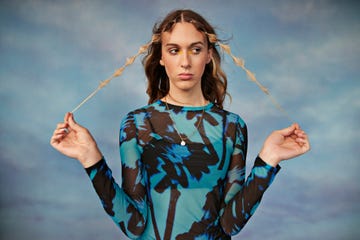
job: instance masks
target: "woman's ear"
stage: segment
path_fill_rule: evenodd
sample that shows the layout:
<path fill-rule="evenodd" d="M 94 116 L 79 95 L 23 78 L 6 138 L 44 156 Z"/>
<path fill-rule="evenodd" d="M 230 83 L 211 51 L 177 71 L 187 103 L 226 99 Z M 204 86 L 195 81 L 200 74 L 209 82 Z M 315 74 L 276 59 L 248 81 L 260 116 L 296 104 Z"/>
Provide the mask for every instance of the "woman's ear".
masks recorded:
<path fill-rule="evenodd" d="M 161 66 L 164 66 L 164 63 L 162 59 L 161 58 L 159 62 Z"/>
<path fill-rule="evenodd" d="M 212 60 L 212 54 L 213 52 L 211 47 L 208 51 L 208 57 L 207 64 L 211 62 Z"/>

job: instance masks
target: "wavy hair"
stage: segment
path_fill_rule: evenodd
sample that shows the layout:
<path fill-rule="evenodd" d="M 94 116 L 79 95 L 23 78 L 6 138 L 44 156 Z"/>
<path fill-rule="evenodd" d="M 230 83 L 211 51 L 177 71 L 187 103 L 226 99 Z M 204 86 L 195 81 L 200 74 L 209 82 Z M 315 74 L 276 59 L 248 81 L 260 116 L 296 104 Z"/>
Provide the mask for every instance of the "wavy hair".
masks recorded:
<path fill-rule="evenodd" d="M 212 41 L 208 36 L 216 36 L 214 28 L 199 14 L 191 10 L 185 9 L 187 10 L 176 10 L 168 14 L 160 23 L 156 23 L 153 28 L 153 37 L 151 43 L 149 44 L 148 51 L 142 61 L 144 66 L 148 84 L 146 92 L 149 97 L 148 103 L 152 103 L 168 94 L 169 90 L 169 79 L 166 73 L 164 66 L 160 65 L 161 53 L 161 34 L 164 32 L 171 32 L 177 22 L 178 23 L 185 22 L 193 24 L 197 30 L 203 33 L 207 40 L 208 48 L 212 50 L 212 60 L 206 65 L 201 82 L 202 92 L 206 100 L 208 100 L 223 108 L 223 103 L 227 94 L 227 77 L 221 67 L 221 57 L 216 47 L 216 43 L 220 40 Z"/>
<path fill-rule="evenodd" d="M 89 95 L 76 107 L 71 111 L 74 112 L 95 95 L 99 91 L 109 83 L 113 78 L 121 76 L 126 67 L 134 63 L 135 59 L 140 55 L 145 54 L 142 62 L 144 66 L 148 82 L 146 93 L 150 96 L 148 103 L 150 104 L 166 96 L 169 91 L 169 80 L 164 67 L 160 64 L 161 54 L 161 36 L 163 32 L 171 32 L 176 23 L 183 22 L 187 22 L 193 24 L 197 30 L 203 33 L 207 40 L 208 48 L 212 50 L 212 57 L 211 62 L 206 65 L 204 71 L 201 82 L 202 92 L 206 100 L 210 101 L 222 108 L 226 95 L 230 96 L 227 92 L 227 77 L 221 67 L 221 58 L 217 47 L 230 56 L 235 64 L 244 70 L 250 80 L 256 84 L 271 100 L 275 106 L 287 116 L 291 120 L 290 116 L 287 113 L 264 86 L 256 79 L 255 74 L 245 67 L 245 61 L 242 59 L 232 54 L 230 46 L 226 44 L 218 38 L 213 27 L 199 14 L 191 10 L 175 10 L 167 15 L 163 21 L 154 25 L 152 38 L 149 42 L 141 46 L 136 54 L 126 60 L 125 64 L 119 68 L 108 78 L 100 83 L 96 89 Z"/>

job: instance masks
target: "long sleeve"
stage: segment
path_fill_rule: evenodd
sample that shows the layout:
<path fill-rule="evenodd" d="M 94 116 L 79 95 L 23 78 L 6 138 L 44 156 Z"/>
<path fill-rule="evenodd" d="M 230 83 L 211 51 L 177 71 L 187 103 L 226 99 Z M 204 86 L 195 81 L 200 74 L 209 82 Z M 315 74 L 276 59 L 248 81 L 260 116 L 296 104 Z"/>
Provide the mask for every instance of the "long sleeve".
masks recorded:
<path fill-rule="evenodd" d="M 236 128 L 236 138 L 234 150 L 231 160 L 225 186 L 225 194 L 224 205 L 220 221 L 223 229 L 228 235 L 235 235 L 241 230 L 253 214 L 259 205 L 265 190 L 269 187 L 280 168 L 278 165 L 276 168 L 266 164 L 263 160 L 258 157 L 256 159 L 253 167 L 248 177 L 245 182 L 245 178 L 247 143 L 247 129 L 245 123 L 240 119 Z"/>
<path fill-rule="evenodd" d="M 119 139 L 122 168 L 122 185 L 118 186 L 112 176 L 111 172 L 104 159 L 87 170 L 96 191 L 106 211 L 128 237 L 135 239 L 228 239 L 242 229 L 259 204 L 265 190 L 271 183 L 279 168 L 274 168 L 263 162 L 260 158 L 256 159 L 254 166 L 248 177 L 245 181 L 245 164 L 247 148 L 247 131 L 245 123 L 238 115 L 221 109 L 211 103 L 203 109 L 198 107 L 183 107 L 172 105 L 168 109 L 165 103 L 159 101 L 129 113 L 122 122 Z M 178 130 L 187 137 L 185 146 L 180 144 L 180 139 L 174 121 L 170 118 L 169 111 L 176 117 Z M 199 119 L 203 119 L 201 125 L 196 124 Z M 194 128 L 198 128 L 198 132 L 194 132 Z"/>
<path fill-rule="evenodd" d="M 145 188 L 140 161 L 140 155 L 137 149 L 136 142 L 136 128 L 133 119 L 133 115 L 129 114 L 122 122 L 120 133 L 120 151 L 122 162 L 122 188 L 118 185 L 112 176 L 112 172 L 106 163 L 104 159 L 86 170 L 101 201 L 106 212 L 128 237 L 135 239 L 141 235 L 145 228 L 147 215 L 147 210 Z"/>

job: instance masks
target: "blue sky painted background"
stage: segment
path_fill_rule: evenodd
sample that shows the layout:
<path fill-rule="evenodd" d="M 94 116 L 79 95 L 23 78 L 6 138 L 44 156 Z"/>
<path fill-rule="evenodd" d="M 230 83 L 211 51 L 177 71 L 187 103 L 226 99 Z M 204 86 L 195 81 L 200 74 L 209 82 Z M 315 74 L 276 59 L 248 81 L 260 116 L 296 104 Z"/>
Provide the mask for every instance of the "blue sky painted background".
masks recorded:
<path fill-rule="evenodd" d="M 258 80 L 265 85 L 291 116 L 293 120 L 299 122 L 308 133 L 312 144 L 311 152 L 297 159 L 281 163 L 282 169 L 264 197 L 261 205 L 246 227 L 233 239 L 273 239 L 277 240 L 300 239 L 360 239 L 359 139 L 360 101 L 360 27 L 359 2 L 349 1 L 306 0 L 302 1 L 275 0 L 271 1 L 183 1 L 64 1 L 0 1 L 0 102 L 1 106 L 0 125 L 0 207 L 1 239 L 125 239 L 121 232 L 104 212 L 87 176 L 79 163 L 61 155 L 50 147 L 49 140 L 54 128 L 66 112 L 71 110 L 129 57 L 136 53 L 139 47 L 150 39 L 153 24 L 175 8 L 192 8 L 206 17 L 217 29 L 220 37 L 229 39 L 234 54 L 244 58 L 248 68 L 255 72 Z M 120 121 L 128 111 L 146 104 L 147 98 L 145 93 L 146 81 L 139 58 L 120 78 L 116 78 L 94 98 L 76 112 L 76 119 L 93 133 L 120 184 L 121 171 L 117 140 Z M 229 78 L 229 91 L 234 99 L 226 104 L 226 108 L 241 115 L 248 124 L 249 135 L 248 169 L 251 165 L 265 138 L 272 130 L 287 126 L 290 122 L 253 83 L 247 80 L 246 75 L 225 56 L 224 66 Z"/>

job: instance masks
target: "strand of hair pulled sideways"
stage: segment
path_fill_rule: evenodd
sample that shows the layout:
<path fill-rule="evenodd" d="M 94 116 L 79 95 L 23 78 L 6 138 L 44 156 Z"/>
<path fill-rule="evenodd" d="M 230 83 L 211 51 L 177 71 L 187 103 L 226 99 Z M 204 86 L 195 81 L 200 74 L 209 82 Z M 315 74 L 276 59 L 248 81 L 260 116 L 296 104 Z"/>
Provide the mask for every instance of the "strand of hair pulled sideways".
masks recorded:
<path fill-rule="evenodd" d="M 268 89 L 265 87 L 256 79 L 255 74 L 245 67 L 245 62 L 242 58 L 237 57 L 232 54 L 230 46 L 222 43 L 217 38 L 215 34 L 205 33 L 212 44 L 216 44 L 226 53 L 231 57 L 236 66 L 241 67 L 245 72 L 250 80 L 256 84 L 261 90 L 263 92 L 268 96 L 277 109 L 281 111 L 288 119 L 292 121 L 290 115 L 282 107 L 270 93 Z M 99 91 L 107 85 L 113 78 L 121 76 L 125 68 L 130 65 L 134 63 L 135 59 L 140 55 L 145 53 L 151 45 L 152 43 L 160 41 L 160 35 L 155 33 L 152 37 L 151 41 L 146 44 L 141 46 L 138 51 L 135 55 L 127 59 L 124 65 L 117 69 L 115 71 L 110 77 L 105 80 L 100 82 L 96 89 L 91 93 L 78 105 L 70 112 L 73 113 L 78 110 L 78 109 L 95 95 Z"/>
<path fill-rule="evenodd" d="M 94 96 L 96 95 L 96 93 L 106 86 L 114 78 L 121 76 L 125 68 L 130 65 L 134 63 L 135 59 L 140 55 L 145 53 L 149 47 L 153 42 L 157 42 L 160 39 L 158 35 L 153 35 L 152 40 L 146 44 L 141 46 L 136 54 L 126 60 L 125 64 L 119 68 L 115 70 L 115 71 L 110 77 L 105 80 L 100 82 L 100 83 L 95 90 L 91 93 L 79 104 L 70 112 L 73 113 L 76 111 L 84 104 Z"/>
<path fill-rule="evenodd" d="M 291 122 L 292 120 L 290 116 L 285 110 L 276 100 L 270 93 L 268 89 L 265 87 L 256 79 L 255 74 L 245 67 L 245 62 L 242 58 L 237 57 L 232 54 L 230 46 L 222 43 L 218 40 L 215 34 L 212 34 L 206 33 L 210 42 L 211 43 L 216 44 L 226 53 L 231 57 L 236 66 L 241 67 L 245 72 L 250 80 L 256 84 L 261 90 L 263 92 L 268 96 L 277 109 L 281 111 Z"/>

